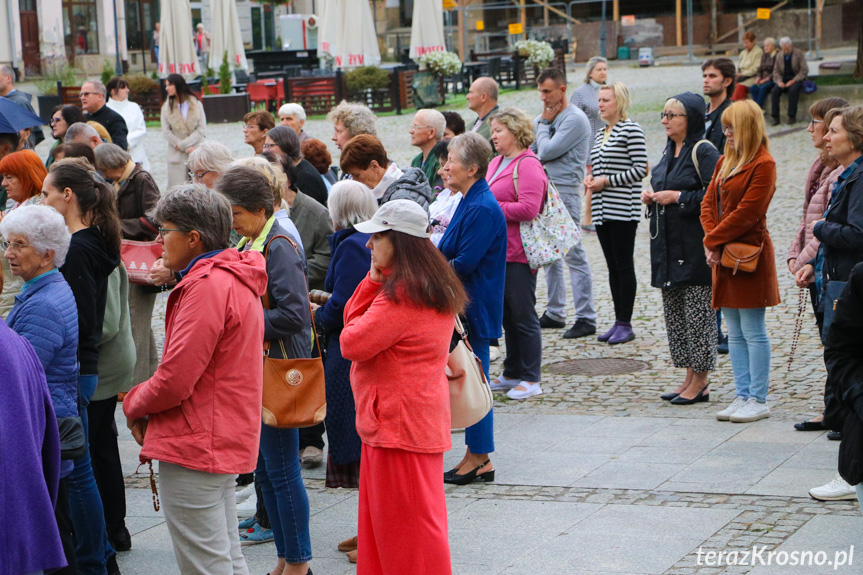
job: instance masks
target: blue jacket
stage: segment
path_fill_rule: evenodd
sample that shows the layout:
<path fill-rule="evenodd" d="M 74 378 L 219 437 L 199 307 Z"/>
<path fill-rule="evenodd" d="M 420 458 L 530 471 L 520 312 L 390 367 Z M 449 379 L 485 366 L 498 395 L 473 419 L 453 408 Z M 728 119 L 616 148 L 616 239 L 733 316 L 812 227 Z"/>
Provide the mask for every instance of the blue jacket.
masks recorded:
<path fill-rule="evenodd" d="M 503 300 L 506 265 L 507 235 L 505 218 L 499 204 L 490 190 L 487 181 L 483 178 L 476 182 L 464 196 L 454 214 L 439 245 L 439 249 L 449 261 L 462 281 L 470 300 L 466 313 L 470 328 L 475 336 L 485 339 L 497 338 L 502 335 Z"/>
<path fill-rule="evenodd" d="M 327 239 L 329 239 L 332 258 L 325 280 L 325 290 L 333 295 L 315 314 L 316 322 L 330 334 L 338 334 L 344 326 L 344 306 L 369 271 L 371 254 L 366 246 L 371 234 L 360 233 L 351 228 L 337 231 Z"/>
<path fill-rule="evenodd" d="M 15 299 L 15 303 L 7 318 L 8 326 L 29 341 L 33 347 L 44 369 L 55 412 L 57 417 L 78 416 L 77 395 L 79 370 L 77 358 L 78 340 L 78 317 L 76 303 L 71 290 L 62 274 L 53 272 L 39 277 L 31 284 L 26 286 Z"/>

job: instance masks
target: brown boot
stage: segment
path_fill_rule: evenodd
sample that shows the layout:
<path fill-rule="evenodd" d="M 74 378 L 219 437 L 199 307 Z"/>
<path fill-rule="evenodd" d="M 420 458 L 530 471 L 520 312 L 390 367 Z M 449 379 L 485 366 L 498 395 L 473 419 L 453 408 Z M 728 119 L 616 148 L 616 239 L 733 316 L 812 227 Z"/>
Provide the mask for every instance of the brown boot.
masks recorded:
<path fill-rule="evenodd" d="M 341 542 L 338 545 L 338 551 L 343 552 L 355 551 L 358 546 L 357 539 L 357 535 L 351 538 Z"/>
<path fill-rule="evenodd" d="M 350 563 L 356 564 L 357 562 L 357 550 L 353 550 L 346 553 L 348 559 Z"/>

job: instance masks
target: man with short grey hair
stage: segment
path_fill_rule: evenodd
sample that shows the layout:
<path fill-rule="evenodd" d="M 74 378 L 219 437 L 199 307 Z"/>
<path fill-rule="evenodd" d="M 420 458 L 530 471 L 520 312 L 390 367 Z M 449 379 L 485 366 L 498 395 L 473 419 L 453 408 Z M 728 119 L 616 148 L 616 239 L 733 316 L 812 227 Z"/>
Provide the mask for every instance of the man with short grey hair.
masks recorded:
<path fill-rule="evenodd" d="M 84 123 L 78 122 L 69 127 L 64 138 L 64 142 L 68 143 L 75 142 L 83 144 L 92 148 L 93 150 L 103 142 L 97 131 L 91 126 Z"/>
<path fill-rule="evenodd" d="M 15 89 L 15 71 L 11 66 L 3 64 L 0 68 L 0 96 L 4 97 L 12 101 L 28 111 L 35 113 L 31 103 L 32 95 L 28 93 Z M 33 126 L 29 139 L 30 148 L 33 148 L 46 138 L 45 137 L 41 125 Z"/>
<path fill-rule="evenodd" d="M 111 137 L 112 142 L 124 150 L 128 150 L 127 136 L 128 128 L 122 115 L 106 106 L 107 91 L 104 85 L 97 81 L 88 81 L 83 84 L 79 93 L 80 100 L 87 119 L 100 123 L 108 132 Z"/>
<path fill-rule="evenodd" d="M 576 225 L 580 224 L 582 206 L 581 189 L 592 144 L 591 137 L 593 133 L 589 120 L 583 111 L 570 103 L 566 96 L 566 78 L 558 69 L 548 68 L 539 75 L 537 83 L 544 110 L 535 121 L 536 140 L 531 146 L 547 170 L 550 182 L 555 185 L 565 206 Z M 593 301 L 591 272 L 584 248 L 580 240 L 561 260 L 557 260 L 546 268 L 546 278 L 548 293 L 548 304 L 540 320 L 541 328 L 561 328 L 566 326 L 566 304 L 567 296 L 564 266 L 568 267 L 576 316 L 575 324 L 563 334 L 563 338 L 578 338 L 596 334 L 596 314 Z"/>
<path fill-rule="evenodd" d="M 771 105 L 772 124 L 776 127 L 780 122 L 780 101 L 783 93 L 788 93 L 788 125 L 794 124 L 797 120 L 797 109 L 799 97 L 803 84 L 808 75 L 808 66 L 805 55 L 800 49 L 793 47 L 792 40 L 788 37 L 782 37 L 779 41 L 781 52 L 776 57 L 773 72 L 773 81 L 775 85 L 771 93 Z"/>
<path fill-rule="evenodd" d="M 429 109 L 422 109 L 417 112 L 409 129 L 411 145 L 420 148 L 421 152 L 412 161 L 411 166 L 421 169 L 433 189 L 442 185 L 441 178 L 438 174 L 441 166 L 439 159 L 435 154 L 431 154 L 431 150 L 443 138 L 446 127 L 446 119 L 440 111 Z"/>

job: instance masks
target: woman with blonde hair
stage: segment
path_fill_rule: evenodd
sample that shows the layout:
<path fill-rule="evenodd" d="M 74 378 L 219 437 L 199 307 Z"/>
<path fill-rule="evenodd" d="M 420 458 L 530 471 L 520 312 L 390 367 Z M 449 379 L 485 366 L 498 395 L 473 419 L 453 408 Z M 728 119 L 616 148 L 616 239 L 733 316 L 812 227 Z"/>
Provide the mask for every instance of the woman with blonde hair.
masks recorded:
<path fill-rule="evenodd" d="M 737 395 L 730 406 L 715 415 L 720 421 L 749 422 L 769 417 L 770 411 L 766 401 L 768 391 L 770 362 L 770 346 L 765 323 L 765 309 L 780 304 L 773 245 L 766 225 L 766 214 L 776 189 L 776 164 L 770 153 L 763 114 L 754 100 L 737 101 L 722 113 L 722 130 L 726 136 L 725 155 L 719 159 L 713 179 L 701 204 L 701 220 L 705 235 L 703 242 L 707 264 L 713 267 L 713 308 L 722 310 L 728 326 L 729 347 Z M 754 271 L 745 271 L 722 264 L 723 250 L 759 251 Z"/>
<path fill-rule="evenodd" d="M 636 231 L 641 215 L 641 181 L 648 173 L 646 144 L 644 132 L 640 125 L 626 117 L 631 102 L 628 88 L 622 82 L 611 82 L 599 90 L 599 109 L 607 127 L 596 134 L 589 161 L 593 172 L 584 179 L 586 189 L 592 193 L 591 207 L 592 219 L 608 268 L 610 290 L 613 298 L 616 321 L 612 327 L 596 339 L 613 345 L 628 342 L 635 338 L 631 322 L 637 286 L 633 258 Z"/>

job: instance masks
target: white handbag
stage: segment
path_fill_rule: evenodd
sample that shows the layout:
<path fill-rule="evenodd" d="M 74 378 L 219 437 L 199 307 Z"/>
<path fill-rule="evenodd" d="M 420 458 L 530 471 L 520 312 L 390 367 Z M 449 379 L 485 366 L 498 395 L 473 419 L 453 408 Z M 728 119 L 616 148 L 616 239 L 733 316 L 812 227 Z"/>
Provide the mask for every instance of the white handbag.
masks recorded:
<path fill-rule="evenodd" d="M 451 425 L 453 429 L 466 428 L 477 423 L 491 411 L 493 404 L 493 397 L 480 360 L 474 353 L 467 339 L 460 318 L 456 315 L 455 322 L 455 329 L 461 338 L 449 356 L 446 371 L 450 391 Z"/>

